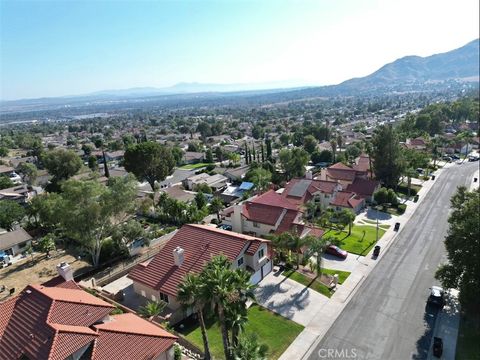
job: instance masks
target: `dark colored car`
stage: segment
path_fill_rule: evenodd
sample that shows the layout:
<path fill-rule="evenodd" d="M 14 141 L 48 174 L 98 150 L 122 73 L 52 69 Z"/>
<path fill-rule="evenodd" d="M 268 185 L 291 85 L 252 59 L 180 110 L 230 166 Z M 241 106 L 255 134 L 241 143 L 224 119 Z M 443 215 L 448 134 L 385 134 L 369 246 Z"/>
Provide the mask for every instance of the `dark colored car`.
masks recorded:
<path fill-rule="evenodd" d="M 434 337 L 433 346 L 433 354 L 434 356 L 439 358 L 442 356 L 443 350 L 443 341 L 442 339 L 438 337 Z"/>
<path fill-rule="evenodd" d="M 344 259 L 348 256 L 348 252 L 342 249 L 337 246 L 333 245 L 330 245 L 326 248 L 325 253 L 333 255 Z"/>
<path fill-rule="evenodd" d="M 461 158 L 457 155 L 453 154 L 452 156 L 451 154 L 451 158 L 454 160 L 458 160 Z"/>
<path fill-rule="evenodd" d="M 444 291 L 441 287 L 437 286 L 432 286 L 431 288 L 431 292 L 427 302 L 436 306 L 438 306 L 441 308 L 443 308 L 445 302 L 444 297 Z"/>
<path fill-rule="evenodd" d="M 394 231 L 398 231 L 400 226 L 400 223 L 398 222 L 396 222 L 394 227 Z"/>
<path fill-rule="evenodd" d="M 378 245 L 376 246 L 375 247 L 373 253 L 373 255 L 374 257 L 378 257 L 379 256 L 381 247 Z"/>
<path fill-rule="evenodd" d="M 221 224 L 217 226 L 218 228 L 229 231 L 232 231 L 232 226 L 227 224 Z"/>

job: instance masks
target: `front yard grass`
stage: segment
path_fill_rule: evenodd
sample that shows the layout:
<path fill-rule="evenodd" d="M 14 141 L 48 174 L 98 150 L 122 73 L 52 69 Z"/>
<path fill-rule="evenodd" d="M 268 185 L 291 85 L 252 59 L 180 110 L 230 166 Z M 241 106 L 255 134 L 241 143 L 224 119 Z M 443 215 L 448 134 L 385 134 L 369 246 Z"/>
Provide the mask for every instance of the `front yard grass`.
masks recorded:
<path fill-rule="evenodd" d="M 179 168 L 179 169 L 186 170 L 190 170 L 197 169 L 205 167 L 212 164 L 208 163 L 198 163 L 196 164 L 190 164 L 184 165 L 180 167 Z"/>
<path fill-rule="evenodd" d="M 268 359 L 278 359 L 280 356 L 305 327 L 272 312 L 258 305 L 254 304 L 248 310 L 248 322 L 245 328 L 245 332 L 257 334 L 260 343 L 265 343 L 268 347 Z M 218 322 L 211 320 L 207 322 L 207 332 L 212 356 L 217 359 L 223 359 L 224 355 L 220 327 Z M 201 349 L 203 349 L 203 344 L 200 327 L 197 322 L 192 322 L 185 324 L 186 326 L 182 329 L 177 330 L 186 337 L 191 342 Z"/>
<path fill-rule="evenodd" d="M 292 270 L 287 270 L 283 272 L 284 276 L 293 280 L 297 282 L 330 298 L 333 293 L 327 286 L 321 283 L 315 279 L 310 278 L 298 272 L 294 269 L 290 269 Z"/>
<path fill-rule="evenodd" d="M 283 272 L 284 276 L 289 278 L 330 298 L 334 294 L 326 285 L 299 272 L 294 269 L 290 269 Z M 322 273 L 331 275 L 338 274 L 339 276 L 339 284 L 343 284 L 343 283 L 348 277 L 351 273 L 349 272 L 330 269 L 322 269 Z"/>
<path fill-rule="evenodd" d="M 376 242 L 376 227 L 367 225 L 353 225 L 351 235 L 348 235 L 348 230 L 339 231 L 333 230 L 328 231 L 325 235 L 328 236 L 332 236 L 338 240 L 341 248 L 351 253 L 361 255 L 366 255 L 374 245 Z M 378 233 L 379 239 L 382 237 L 386 230 L 379 227 Z"/>

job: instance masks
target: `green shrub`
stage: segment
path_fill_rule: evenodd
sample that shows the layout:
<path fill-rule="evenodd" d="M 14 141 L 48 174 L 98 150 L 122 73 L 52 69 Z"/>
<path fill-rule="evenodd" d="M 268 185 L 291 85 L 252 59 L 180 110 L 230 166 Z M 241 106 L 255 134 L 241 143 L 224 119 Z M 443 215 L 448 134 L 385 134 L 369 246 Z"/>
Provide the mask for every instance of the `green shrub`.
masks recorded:
<path fill-rule="evenodd" d="M 419 195 L 415 195 L 414 198 L 414 202 L 417 202 L 419 198 Z"/>
<path fill-rule="evenodd" d="M 397 208 L 398 212 L 398 214 L 403 214 L 405 212 L 407 205 L 405 204 L 399 204 Z"/>
<path fill-rule="evenodd" d="M 180 346 L 177 344 L 175 344 L 174 347 L 174 360 L 181 360 L 182 358 L 182 352 Z"/>
<path fill-rule="evenodd" d="M 402 194 L 407 195 L 408 193 L 408 187 L 405 185 L 399 185 L 397 189 L 398 192 Z M 418 192 L 416 188 L 412 187 L 410 191 L 410 195 L 414 195 L 413 196 L 417 195 L 417 191 Z"/>
<path fill-rule="evenodd" d="M 124 313 L 123 310 L 117 307 L 111 311 L 110 314 L 111 315 L 123 314 Z"/>

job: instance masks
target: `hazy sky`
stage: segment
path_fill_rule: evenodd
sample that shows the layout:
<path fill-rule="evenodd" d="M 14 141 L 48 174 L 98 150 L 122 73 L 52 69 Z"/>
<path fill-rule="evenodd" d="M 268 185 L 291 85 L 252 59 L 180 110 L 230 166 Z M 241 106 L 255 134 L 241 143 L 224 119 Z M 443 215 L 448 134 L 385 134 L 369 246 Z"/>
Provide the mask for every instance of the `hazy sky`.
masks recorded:
<path fill-rule="evenodd" d="M 352 77 L 365 76 L 387 63 L 406 55 L 426 56 L 460 47 L 479 36 L 479 0 L 396 0 L 386 1 L 364 0 L 276 0 L 238 1 L 234 0 L 202 1 L 69 1 L 44 1 L 0 0 L 0 55 L 1 99 L 10 99 L 79 94 L 100 90 L 149 86 L 162 87 L 181 82 L 224 83 L 254 83 L 284 81 L 313 85 L 335 84 Z"/>

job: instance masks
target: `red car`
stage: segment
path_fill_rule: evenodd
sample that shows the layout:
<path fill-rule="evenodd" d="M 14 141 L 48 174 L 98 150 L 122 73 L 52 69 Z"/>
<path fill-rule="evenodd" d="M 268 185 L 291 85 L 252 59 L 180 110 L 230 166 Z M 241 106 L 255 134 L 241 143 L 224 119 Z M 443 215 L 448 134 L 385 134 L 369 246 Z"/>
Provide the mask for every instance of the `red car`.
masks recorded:
<path fill-rule="evenodd" d="M 347 257 L 348 253 L 347 251 L 343 250 L 337 246 L 333 245 L 330 245 L 326 248 L 325 253 L 333 255 L 344 259 Z"/>

